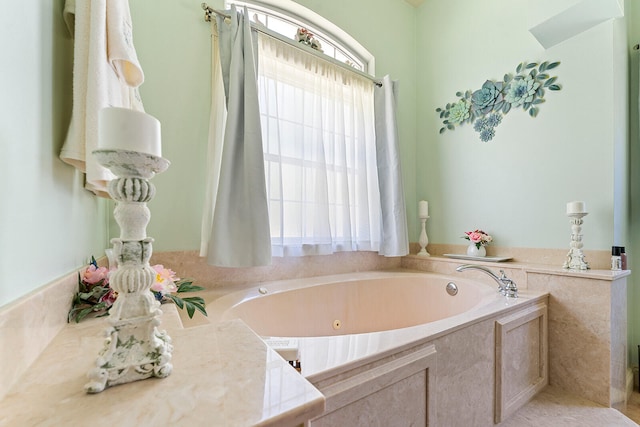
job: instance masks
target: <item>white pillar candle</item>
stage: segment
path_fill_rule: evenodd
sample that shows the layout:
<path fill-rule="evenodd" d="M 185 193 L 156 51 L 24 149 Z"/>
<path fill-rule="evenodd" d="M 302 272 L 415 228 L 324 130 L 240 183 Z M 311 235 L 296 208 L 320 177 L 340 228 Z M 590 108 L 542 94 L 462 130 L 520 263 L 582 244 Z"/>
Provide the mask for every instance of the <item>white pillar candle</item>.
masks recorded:
<path fill-rule="evenodd" d="M 421 201 L 419 201 L 419 217 L 421 218 L 425 218 L 429 216 L 428 213 L 428 202 L 423 200 Z"/>
<path fill-rule="evenodd" d="M 580 201 L 573 201 L 568 203 L 567 204 L 567 214 L 577 214 L 584 213 L 586 212 L 585 203 L 586 202 Z"/>
<path fill-rule="evenodd" d="M 124 108 L 108 107 L 100 110 L 98 120 L 98 149 L 107 150 L 126 150 L 149 154 L 162 158 L 161 149 L 161 131 L 160 122 L 154 117 L 146 113 Z"/>

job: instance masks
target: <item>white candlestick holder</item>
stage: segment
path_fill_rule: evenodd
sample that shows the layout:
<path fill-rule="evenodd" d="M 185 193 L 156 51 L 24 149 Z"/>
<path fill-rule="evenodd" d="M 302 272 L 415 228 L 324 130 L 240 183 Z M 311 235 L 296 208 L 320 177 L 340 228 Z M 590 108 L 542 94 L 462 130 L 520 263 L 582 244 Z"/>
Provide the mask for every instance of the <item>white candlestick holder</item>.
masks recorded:
<path fill-rule="evenodd" d="M 583 244 L 582 241 L 581 227 L 583 223 L 583 219 L 581 219 L 589 213 L 583 212 L 581 213 L 573 213 L 567 214 L 572 230 L 570 248 L 565 262 L 562 268 L 573 270 L 585 270 L 589 269 L 589 265 L 584 259 L 584 255 L 582 251 Z"/>
<path fill-rule="evenodd" d="M 85 385 L 87 393 L 99 393 L 107 387 L 153 377 L 165 378 L 172 372 L 171 357 L 172 347 L 170 338 L 165 332 L 157 329 L 161 313 L 160 306 L 150 289 L 155 279 L 156 272 L 149 265 L 153 239 L 146 236 L 146 228 L 150 219 L 150 212 L 146 204 L 155 196 L 155 187 L 148 180 L 168 168 L 169 162 L 163 158 L 143 153 L 116 149 L 112 150 L 98 150 L 93 152 L 100 164 L 110 169 L 118 177 L 108 183 L 109 195 L 117 202 L 114 211 L 114 216 L 120 228 L 120 237 L 112 239 L 114 254 L 119 267 L 110 276 L 110 286 L 119 294 L 109 313 L 108 321 L 110 325 L 105 332 L 106 338 L 103 348 L 96 359 L 95 366 L 88 374 L 90 382 Z"/>
<path fill-rule="evenodd" d="M 427 247 L 429 241 L 428 238 L 426 231 L 426 222 L 429 217 L 430 216 L 425 216 L 427 217 L 422 217 L 420 218 L 421 224 L 421 231 L 419 239 L 419 243 L 421 248 L 417 255 L 419 256 L 423 256 L 427 257 L 431 255 L 426 251 L 426 245 Z"/>

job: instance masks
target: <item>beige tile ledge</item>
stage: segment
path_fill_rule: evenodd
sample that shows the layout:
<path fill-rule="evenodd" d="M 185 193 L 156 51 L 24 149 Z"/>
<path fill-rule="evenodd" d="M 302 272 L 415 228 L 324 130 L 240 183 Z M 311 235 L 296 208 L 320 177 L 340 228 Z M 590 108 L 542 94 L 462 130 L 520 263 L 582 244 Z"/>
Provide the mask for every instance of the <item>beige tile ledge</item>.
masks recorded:
<path fill-rule="evenodd" d="M 239 286 L 267 281 L 303 278 L 331 274 L 349 273 L 355 271 L 365 271 L 396 268 L 400 266 L 400 257 L 386 257 L 379 255 L 375 252 L 341 252 L 333 254 L 298 257 L 273 257 L 271 265 L 266 266 L 237 268 L 212 266 L 207 264 L 206 258 L 200 257 L 198 251 L 174 251 L 170 252 L 154 252 L 150 264 L 162 264 L 176 272 L 181 277 L 187 277 L 194 279 L 195 283 L 208 289 L 230 285 Z"/>
<path fill-rule="evenodd" d="M 72 303 L 73 297 L 78 288 L 78 272 L 85 268 L 79 268 L 36 289 L 16 301 L 0 307 L 0 400 L 6 394 L 11 387 L 23 374 L 49 344 L 67 324 L 67 316 Z M 97 261 L 100 266 L 107 265 L 107 257 L 100 257 Z M 19 349 L 19 351 L 6 351 L 6 349 Z"/>
<path fill-rule="evenodd" d="M 559 267 L 555 268 L 551 268 L 542 266 L 525 266 L 524 268 L 527 272 L 532 273 L 550 274 L 558 276 L 573 277 L 609 281 L 613 281 L 631 275 L 631 270 L 620 271 L 602 270 L 597 270 L 591 269 L 584 271 L 576 271 L 564 269 Z"/>
<path fill-rule="evenodd" d="M 451 258 L 443 256 L 435 256 L 425 257 L 411 254 L 403 257 L 410 260 L 415 265 L 437 262 L 459 265 L 469 263 L 476 264 L 498 268 L 523 270 L 525 272 L 547 274 L 561 276 L 612 281 L 624 277 L 631 275 L 631 270 L 617 271 L 613 271 L 605 269 L 591 269 L 582 271 L 570 270 L 557 266 L 513 261 L 499 262 L 475 260 L 471 261 L 467 260 Z M 404 262 L 403 267 L 410 263 Z"/>
<path fill-rule="evenodd" d="M 9 389 L 37 358 L 47 346 L 67 324 L 67 314 L 72 303 L 73 296 L 78 286 L 77 272 L 75 271 L 33 291 L 16 301 L 0 307 L 0 400 L 7 393 Z"/>
<path fill-rule="evenodd" d="M 583 398 L 572 395 L 558 388 L 549 386 L 542 391 L 527 404 L 505 421 L 498 425 L 502 427 L 601 427 L 605 426 L 610 427 L 638 426 L 639 425 L 615 409 L 602 406 Z"/>
<path fill-rule="evenodd" d="M 549 248 L 531 248 L 505 247 L 494 245 L 490 245 L 486 247 L 488 256 L 512 257 L 512 260 L 502 264 L 516 264 L 561 267 L 565 261 L 568 250 L 568 243 L 567 249 Z M 610 268 L 610 251 L 604 250 L 584 250 L 585 259 L 593 270 L 606 270 Z M 432 256 L 440 257 L 444 254 L 464 254 L 468 245 L 440 244 L 431 244 L 426 248 Z M 417 254 L 419 247 L 415 244 L 411 244 L 411 254 Z"/>
<path fill-rule="evenodd" d="M 106 319 L 91 319 L 65 327 L 14 386 L 0 403 L 0 425 L 13 427 L 29 425 L 48 426 L 77 425 L 105 426 L 174 425 L 298 425 L 322 413 L 324 409 L 324 396 L 272 350 L 242 322 L 237 320 L 183 329 L 174 305 L 163 306 L 162 328 L 167 330 L 173 341 L 173 373 L 165 379 L 150 379 L 112 387 L 92 396 L 83 391 L 87 373 L 101 348 L 103 339 L 102 332 L 106 326 Z"/>

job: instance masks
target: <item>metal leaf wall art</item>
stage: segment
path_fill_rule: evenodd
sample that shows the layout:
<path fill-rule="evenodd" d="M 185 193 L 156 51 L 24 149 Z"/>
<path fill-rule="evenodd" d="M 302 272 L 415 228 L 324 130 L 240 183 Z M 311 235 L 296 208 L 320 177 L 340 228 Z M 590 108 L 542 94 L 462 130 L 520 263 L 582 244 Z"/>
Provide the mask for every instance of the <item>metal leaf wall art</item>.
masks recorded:
<path fill-rule="evenodd" d="M 521 63 L 517 66 L 515 76 L 511 74 L 505 74 L 502 81 L 487 80 L 480 89 L 474 91 L 456 92 L 457 101 L 448 104 L 443 108 L 436 108 L 443 125 L 439 130 L 441 134 L 465 123 L 472 124 L 475 131 L 479 133 L 480 140 L 484 142 L 490 141 L 495 135 L 495 129 L 501 122 L 504 116 L 514 109 L 521 108 L 529 113 L 530 117 L 536 117 L 539 111 L 540 104 L 544 103 L 546 91 L 561 91 L 561 87 L 557 82 L 557 77 L 549 75 L 549 71 L 555 69 L 561 62 L 551 62 L 546 61 L 541 63 Z"/>

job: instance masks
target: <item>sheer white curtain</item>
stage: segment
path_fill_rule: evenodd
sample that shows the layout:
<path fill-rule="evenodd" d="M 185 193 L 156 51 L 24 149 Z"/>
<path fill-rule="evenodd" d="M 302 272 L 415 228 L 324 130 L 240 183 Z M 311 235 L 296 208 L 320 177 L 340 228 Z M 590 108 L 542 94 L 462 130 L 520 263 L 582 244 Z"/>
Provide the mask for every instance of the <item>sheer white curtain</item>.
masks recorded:
<path fill-rule="evenodd" d="M 273 255 L 302 255 L 361 250 L 376 251 L 380 250 L 381 226 L 381 212 L 376 153 L 374 118 L 373 83 L 364 77 L 266 35 L 259 34 L 259 53 L 258 82 L 271 236 Z"/>
<path fill-rule="evenodd" d="M 225 101 L 225 95 L 218 44 L 216 20 L 211 20 L 212 41 L 211 70 L 212 75 L 211 82 L 212 87 L 210 121 L 208 140 L 207 169 L 205 200 L 203 207 L 203 216 L 201 230 L 201 238 L 200 257 L 207 257 L 213 221 L 213 213 L 216 203 L 221 163 L 225 124 L 227 115 Z"/>

